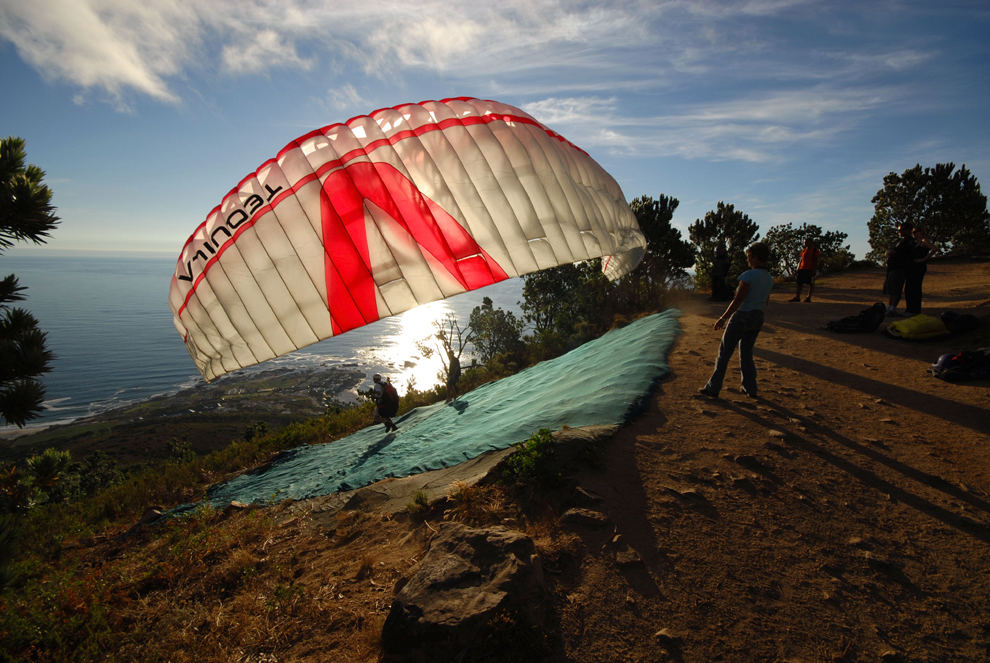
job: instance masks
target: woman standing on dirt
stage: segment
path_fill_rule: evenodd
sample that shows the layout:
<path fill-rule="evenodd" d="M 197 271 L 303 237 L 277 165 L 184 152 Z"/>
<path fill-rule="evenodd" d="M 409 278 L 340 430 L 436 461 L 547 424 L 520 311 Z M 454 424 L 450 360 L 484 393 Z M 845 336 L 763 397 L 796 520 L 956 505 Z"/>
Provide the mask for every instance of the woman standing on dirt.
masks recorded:
<path fill-rule="evenodd" d="M 755 343 L 764 320 L 764 312 L 774 282 L 765 265 L 769 262 L 769 249 L 764 242 L 756 242 L 747 249 L 746 254 L 750 269 L 739 276 L 739 283 L 734 297 L 724 312 L 715 322 L 713 328 L 717 330 L 725 326 L 714 370 L 707 384 L 698 391 L 702 396 L 717 398 L 721 389 L 728 363 L 737 345 L 739 350 L 739 359 L 742 376 L 742 391 L 752 398 L 757 396 L 756 370 L 753 354 Z"/>
<path fill-rule="evenodd" d="M 927 237 L 923 226 L 918 225 L 913 228 L 914 250 L 912 259 L 907 268 L 904 289 L 905 302 L 907 314 L 916 315 L 921 312 L 922 292 L 922 283 L 927 270 L 927 263 L 934 253 L 934 246 Z"/>

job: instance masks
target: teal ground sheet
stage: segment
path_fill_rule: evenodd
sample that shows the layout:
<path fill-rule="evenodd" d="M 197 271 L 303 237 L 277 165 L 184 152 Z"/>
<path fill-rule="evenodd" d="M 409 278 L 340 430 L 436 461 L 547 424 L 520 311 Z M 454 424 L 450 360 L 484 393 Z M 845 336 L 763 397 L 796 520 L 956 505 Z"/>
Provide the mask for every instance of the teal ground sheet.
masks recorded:
<path fill-rule="evenodd" d="M 641 410 L 657 381 L 668 373 L 667 355 L 680 330 L 678 309 L 669 309 L 620 327 L 559 357 L 537 364 L 509 377 L 482 386 L 452 401 L 414 409 L 394 419 L 400 429 L 388 434 L 381 423 L 335 441 L 293 449 L 282 454 L 270 465 L 213 487 L 208 493 L 208 501 L 219 506 L 234 500 L 246 503 L 314 497 L 361 487 L 389 477 L 400 477 L 455 465 L 492 450 L 501 450 L 524 441 L 539 429 L 622 424 Z"/>

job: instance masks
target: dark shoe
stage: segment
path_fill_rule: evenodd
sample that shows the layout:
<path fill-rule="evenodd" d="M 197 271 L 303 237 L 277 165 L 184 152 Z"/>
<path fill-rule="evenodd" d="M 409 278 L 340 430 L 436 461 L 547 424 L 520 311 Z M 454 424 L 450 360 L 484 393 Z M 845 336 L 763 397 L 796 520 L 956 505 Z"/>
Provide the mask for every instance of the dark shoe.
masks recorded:
<path fill-rule="evenodd" d="M 706 387 L 698 389 L 698 395 L 708 398 L 716 399 L 719 397 L 718 393 L 711 391 Z"/>
<path fill-rule="evenodd" d="M 755 389 L 751 390 L 744 387 L 740 387 L 741 391 L 747 396 L 754 399 L 758 398 L 757 393 Z"/>

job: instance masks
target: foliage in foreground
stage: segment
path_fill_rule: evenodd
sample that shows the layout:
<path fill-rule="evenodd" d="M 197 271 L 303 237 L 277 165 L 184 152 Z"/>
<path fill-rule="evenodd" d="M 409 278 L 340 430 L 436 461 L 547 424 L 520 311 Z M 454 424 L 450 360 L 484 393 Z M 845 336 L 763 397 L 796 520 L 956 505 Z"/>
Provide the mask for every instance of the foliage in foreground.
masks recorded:
<path fill-rule="evenodd" d="M 515 445 L 515 450 L 506 460 L 501 479 L 509 485 L 519 490 L 530 492 L 540 487 L 553 486 L 560 482 L 560 471 L 556 462 L 556 443 L 549 428 L 542 428 L 524 442 Z"/>
<path fill-rule="evenodd" d="M 41 414 L 46 389 L 38 378 L 51 369 L 52 353 L 47 349 L 45 333 L 39 328 L 37 319 L 25 310 L 10 304 L 26 299 L 15 275 L 11 274 L 0 280 L 0 421 L 20 426 Z M 51 203 L 52 191 L 42 182 L 45 174 L 37 165 L 26 164 L 25 141 L 19 138 L 9 137 L 0 140 L 0 254 L 20 240 L 43 244 L 59 221 Z"/>

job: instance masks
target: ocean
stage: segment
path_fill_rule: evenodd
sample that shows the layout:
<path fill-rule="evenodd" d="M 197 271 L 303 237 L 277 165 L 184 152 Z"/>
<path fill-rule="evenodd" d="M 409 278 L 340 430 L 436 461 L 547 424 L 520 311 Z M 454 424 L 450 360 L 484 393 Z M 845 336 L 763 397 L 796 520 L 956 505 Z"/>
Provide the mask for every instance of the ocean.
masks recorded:
<path fill-rule="evenodd" d="M 171 257 L 113 257 L 79 254 L 20 254 L 0 256 L 0 275 L 15 274 L 26 289 L 26 300 L 17 304 L 34 315 L 48 335 L 48 347 L 55 355 L 52 370 L 41 378 L 46 387 L 45 411 L 27 426 L 33 427 L 62 423 L 193 386 L 203 381 L 174 326 L 166 295 L 176 259 Z M 465 330 L 470 313 L 487 295 L 497 307 L 520 314 L 518 303 L 522 298 L 522 279 L 517 278 L 437 302 L 371 324 L 242 371 L 265 370 L 273 367 L 307 369 L 317 366 L 365 371 L 367 388 L 374 373 L 386 374 L 402 393 L 409 383 L 422 390 L 437 385 L 441 363 L 439 357 L 425 358 L 416 345 L 434 333 L 433 323 L 451 313 Z M 466 365 L 470 363 L 469 348 L 461 360 Z"/>

